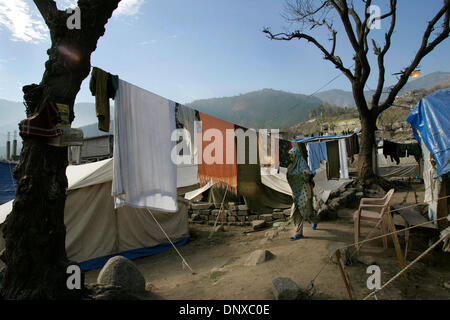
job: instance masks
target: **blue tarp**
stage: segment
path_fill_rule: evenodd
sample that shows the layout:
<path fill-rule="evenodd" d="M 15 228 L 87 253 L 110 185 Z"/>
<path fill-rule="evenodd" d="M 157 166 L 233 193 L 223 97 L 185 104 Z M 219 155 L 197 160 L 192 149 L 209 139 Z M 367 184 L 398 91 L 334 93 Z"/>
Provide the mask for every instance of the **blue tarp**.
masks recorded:
<path fill-rule="evenodd" d="M 0 205 L 14 199 L 15 197 L 16 186 L 16 182 L 13 176 L 12 172 L 16 165 L 16 163 L 10 162 L 0 161 Z"/>
<path fill-rule="evenodd" d="M 450 173 L 450 89 L 441 89 L 426 97 L 422 98 L 408 116 L 406 120 L 412 126 L 415 138 L 420 142 L 420 137 L 424 140 L 423 141 L 436 161 L 436 171 L 439 176 Z"/>

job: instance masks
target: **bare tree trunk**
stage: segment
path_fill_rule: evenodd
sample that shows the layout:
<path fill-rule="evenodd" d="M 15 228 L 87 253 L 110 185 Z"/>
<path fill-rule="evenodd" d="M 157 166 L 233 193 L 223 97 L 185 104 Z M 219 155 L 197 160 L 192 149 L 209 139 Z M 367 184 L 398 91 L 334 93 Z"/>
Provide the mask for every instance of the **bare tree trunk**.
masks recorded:
<path fill-rule="evenodd" d="M 370 181 L 370 179 L 374 177 L 373 165 L 373 150 L 375 142 L 376 118 L 367 115 L 363 115 L 361 118 L 361 140 L 359 158 L 359 177 L 361 181 L 365 184 Z"/>
<path fill-rule="evenodd" d="M 1 257 L 7 266 L 0 294 L 6 299 L 68 299 L 81 297 L 82 290 L 69 290 L 66 285 L 67 277 L 67 266 L 74 263 L 67 259 L 65 248 L 66 229 L 64 223 L 64 211 L 67 183 L 65 172 L 68 164 L 67 147 L 55 147 L 48 145 L 46 139 L 41 137 L 24 137 L 23 146 L 18 164 L 15 169 L 14 176 L 17 182 L 17 190 L 12 212 L 6 219 L 4 233 L 6 248 Z M 104 26 L 121 0 L 92 1 L 80 0 L 78 4 L 81 10 L 81 30 L 68 30 L 66 22 L 69 15 L 64 11 L 58 11 L 53 0 L 34 0 L 50 30 L 52 45 L 48 51 L 49 59 L 45 64 L 45 70 L 41 83 L 23 86 L 27 117 L 33 115 L 44 101 L 66 104 L 70 107 L 70 123 L 74 118 L 73 105 L 82 82 L 90 73 L 90 54 L 96 49 L 97 41 L 105 31 Z"/>

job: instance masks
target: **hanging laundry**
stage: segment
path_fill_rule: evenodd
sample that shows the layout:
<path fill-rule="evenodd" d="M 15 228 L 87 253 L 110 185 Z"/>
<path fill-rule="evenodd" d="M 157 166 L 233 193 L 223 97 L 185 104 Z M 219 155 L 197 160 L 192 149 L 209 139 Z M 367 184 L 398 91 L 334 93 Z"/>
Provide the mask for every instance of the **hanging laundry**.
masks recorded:
<path fill-rule="evenodd" d="M 339 174 L 340 172 L 340 179 L 349 179 L 348 162 L 348 157 L 345 139 L 338 139 L 339 151 L 340 169 Z"/>
<path fill-rule="evenodd" d="M 90 90 L 92 95 L 95 96 L 96 102 L 96 115 L 98 119 L 98 129 L 102 131 L 109 132 L 110 120 L 110 107 L 109 100 L 110 98 L 115 99 L 116 91 L 118 87 L 118 75 L 113 75 L 97 67 L 93 67 L 91 75 L 90 84 Z"/>
<path fill-rule="evenodd" d="M 197 148 L 194 142 L 194 138 L 197 133 L 195 131 L 195 121 L 200 121 L 200 116 L 198 111 L 179 104 L 174 102 L 175 108 L 175 113 L 176 129 L 184 129 L 190 134 L 184 138 L 186 138 L 185 142 L 187 147 L 190 151 L 191 163 L 194 164 L 197 157 Z"/>
<path fill-rule="evenodd" d="M 291 142 L 286 140 L 280 139 L 279 140 L 279 163 L 280 167 L 282 167 L 287 168 L 290 162 L 289 157 L 289 151 L 291 150 L 292 146 Z"/>
<path fill-rule="evenodd" d="M 55 104 L 50 102 L 44 102 L 38 112 L 37 112 L 30 117 L 21 121 L 19 125 L 20 134 L 22 138 L 29 136 L 56 137 L 62 135 L 62 130 L 57 128 L 56 126 L 58 122 L 58 110 Z"/>
<path fill-rule="evenodd" d="M 266 130 L 262 131 L 258 131 L 258 154 L 260 165 L 268 170 L 278 170 L 279 166 L 279 140 L 278 135 Z"/>
<path fill-rule="evenodd" d="M 383 140 L 383 154 L 385 157 L 386 159 L 389 155 L 391 159 L 391 161 L 396 161 L 397 165 L 400 163 L 400 159 L 399 158 L 397 144 L 393 142 L 387 140 Z"/>
<path fill-rule="evenodd" d="M 308 165 L 314 175 L 316 173 L 316 169 L 320 168 L 321 161 L 324 160 L 328 162 L 328 160 L 326 142 L 311 142 L 307 144 L 308 164 Z"/>
<path fill-rule="evenodd" d="M 237 190 L 239 195 L 246 196 L 258 196 L 261 192 L 261 172 L 258 154 L 258 135 L 256 130 L 244 128 L 237 125 L 235 125 L 235 130 L 242 130 L 243 133 L 248 135 L 245 140 L 237 138 L 237 143 L 236 147 L 237 153 Z M 240 154 L 244 159 L 238 159 Z"/>
<path fill-rule="evenodd" d="M 419 144 L 417 143 L 410 143 L 412 144 L 408 144 L 407 149 L 408 156 L 414 156 L 416 161 L 419 162 L 422 157 L 422 150 Z"/>
<path fill-rule="evenodd" d="M 359 154 L 359 142 L 357 134 L 352 134 L 351 136 L 345 139 L 346 144 L 347 152 L 348 157 L 352 157 L 356 154 Z"/>
<path fill-rule="evenodd" d="M 237 194 L 237 173 L 236 150 L 234 135 L 234 124 L 225 121 L 200 112 L 200 117 L 202 128 L 202 139 L 198 139 L 200 142 L 198 156 L 198 169 L 199 179 L 202 186 L 206 185 L 210 181 L 212 180 L 222 187 L 230 187 L 229 191 Z M 227 128 L 232 135 L 232 139 L 227 137 Z"/>
<path fill-rule="evenodd" d="M 388 154 L 391 157 L 391 161 L 395 160 L 398 166 L 400 162 L 400 158 L 405 157 L 414 156 L 416 161 L 419 162 L 422 156 L 422 151 L 418 143 L 402 144 L 404 143 L 397 143 L 386 140 L 383 140 L 383 153 L 387 159 Z"/>
<path fill-rule="evenodd" d="M 171 152 L 176 143 L 170 139 L 175 126 L 174 108 L 171 108 L 168 100 L 140 88 L 120 79 L 115 102 L 114 150 L 113 165 L 113 179 L 112 194 L 116 199 L 115 206 L 120 207 L 126 205 L 137 208 L 146 208 L 172 212 L 177 211 L 176 189 L 177 185 L 177 168 L 171 157 Z"/>

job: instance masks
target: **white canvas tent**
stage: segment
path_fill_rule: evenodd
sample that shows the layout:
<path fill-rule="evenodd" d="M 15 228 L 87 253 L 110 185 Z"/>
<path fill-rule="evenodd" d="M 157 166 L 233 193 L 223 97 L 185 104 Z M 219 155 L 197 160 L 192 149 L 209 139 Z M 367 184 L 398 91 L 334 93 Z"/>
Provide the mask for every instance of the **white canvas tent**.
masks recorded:
<path fill-rule="evenodd" d="M 66 251 L 69 259 L 81 263 L 82 269 L 92 269 L 101 267 L 111 255 L 120 254 L 132 258 L 154 254 L 171 248 L 168 240 L 156 223 L 150 213 L 144 209 L 137 209 L 129 207 L 114 209 L 114 201 L 111 195 L 112 173 L 113 159 L 108 159 L 98 162 L 75 166 L 68 166 L 66 172 L 68 183 L 67 197 L 65 206 L 64 219 L 67 230 L 66 235 Z M 179 212 L 171 213 L 152 210 L 153 215 L 162 227 L 176 245 L 184 244 L 188 238 L 188 205 L 184 199 L 179 198 Z M 178 171 L 178 189 L 186 188 L 193 185 L 197 185 L 197 168 L 193 166 L 179 166 Z M 0 206 L 0 233 L 4 221 L 12 209 L 12 201 Z M 0 234 L 0 252 L 4 247 L 3 238 Z"/>
<path fill-rule="evenodd" d="M 326 203 L 331 193 L 336 190 L 347 185 L 353 181 L 352 179 L 327 180 L 326 165 L 322 161 L 321 167 L 317 169 L 314 178 L 314 195 L 325 203 Z M 288 195 L 292 195 L 292 191 L 287 181 L 286 174 L 286 169 L 281 167 L 279 173 L 273 170 L 269 170 L 265 168 L 261 168 L 261 179 L 263 184 L 272 189 L 277 191 Z"/>

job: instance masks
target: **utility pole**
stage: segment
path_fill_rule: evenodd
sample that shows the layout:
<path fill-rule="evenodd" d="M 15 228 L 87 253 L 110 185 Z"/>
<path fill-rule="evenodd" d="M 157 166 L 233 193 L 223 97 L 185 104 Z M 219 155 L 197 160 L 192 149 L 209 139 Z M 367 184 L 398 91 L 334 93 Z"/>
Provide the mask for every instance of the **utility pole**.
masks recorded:
<path fill-rule="evenodd" d="M 12 154 L 12 158 L 15 162 L 17 155 L 17 131 L 14 131 L 13 145 Z"/>
<path fill-rule="evenodd" d="M 10 159 L 10 149 L 11 145 L 10 138 L 10 132 L 8 132 L 7 136 L 6 155 L 6 160 L 9 161 Z"/>

